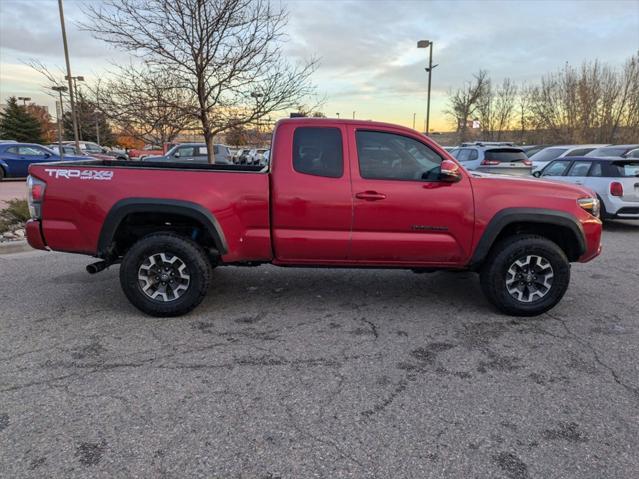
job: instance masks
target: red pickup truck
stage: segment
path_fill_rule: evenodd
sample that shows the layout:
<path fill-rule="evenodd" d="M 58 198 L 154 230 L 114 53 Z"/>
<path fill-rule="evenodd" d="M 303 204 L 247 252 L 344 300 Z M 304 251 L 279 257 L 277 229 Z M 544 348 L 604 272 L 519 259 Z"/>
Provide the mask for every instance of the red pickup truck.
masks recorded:
<path fill-rule="evenodd" d="M 600 253 L 601 226 L 598 200 L 592 192 L 575 186 L 532 179 L 474 174 L 465 170 L 437 144 L 411 129 L 383 123 L 360 121 L 300 118 L 279 121 L 274 133 L 269 167 L 146 162 L 139 164 L 114 160 L 31 165 L 28 183 L 32 219 L 27 224 L 27 237 L 32 247 L 91 255 L 102 260 L 86 267 L 91 274 L 119 262 L 121 286 L 129 300 L 143 312 L 161 317 L 185 314 L 201 302 L 211 282 L 213 267 L 227 265 L 252 266 L 268 262 L 280 266 L 405 268 L 420 272 L 444 269 L 478 271 L 484 294 L 493 305 L 506 314 L 529 316 L 544 313 L 563 297 L 570 279 L 570 262 L 588 262 Z"/>

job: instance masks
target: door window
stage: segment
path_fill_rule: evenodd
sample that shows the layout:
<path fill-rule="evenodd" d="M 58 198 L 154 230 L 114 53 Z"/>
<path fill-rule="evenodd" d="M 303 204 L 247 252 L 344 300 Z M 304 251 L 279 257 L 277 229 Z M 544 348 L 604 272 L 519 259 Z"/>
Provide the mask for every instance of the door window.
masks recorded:
<path fill-rule="evenodd" d="M 45 152 L 45 151 L 33 146 L 21 146 L 18 150 L 20 155 L 23 156 L 43 156 Z"/>
<path fill-rule="evenodd" d="M 594 177 L 601 177 L 603 176 L 601 163 L 597 162 L 592 164 L 592 167 L 590 171 L 589 176 Z"/>
<path fill-rule="evenodd" d="M 470 159 L 470 154 L 471 150 L 466 148 L 458 150 L 458 155 L 457 153 L 456 159 L 461 162 L 469 161 Z"/>
<path fill-rule="evenodd" d="M 478 159 L 478 151 L 476 150 L 470 150 L 470 155 L 468 161 L 473 161 Z"/>
<path fill-rule="evenodd" d="M 338 178 L 343 175 L 343 169 L 342 136 L 341 131 L 337 128 L 305 127 L 300 127 L 295 130 L 293 141 L 293 169 L 300 173 L 325 177 Z"/>
<path fill-rule="evenodd" d="M 543 171 L 541 176 L 562 176 L 565 172 L 569 163 L 565 161 L 554 161 L 547 166 Z"/>
<path fill-rule="evenodd" d="M 360 172 L 361 178 L 372 179 L 395 180 L 415 180 L 438 181 L 440 174 L 442 158 L 436 153 L 424 144 L 411 138 L 391 133 L 368 131 L 357 131 L 356 136 Z"/>
<path fill-rule="evenodd" d="M 590 168 L 592 163 L 588 161 L 575 161 L 569 171 L 567 176 L 574 177 L 584 177 L 588 176 L 588 172 Z"/>
<path fill-rule="evenodd" d="M 579 156 L 583 156 L 585 155 L 594 149 L 595 148 L 583 148 L 579 149 L 576 149 L 569 152 L 565 155 L 566 157 Z"/>

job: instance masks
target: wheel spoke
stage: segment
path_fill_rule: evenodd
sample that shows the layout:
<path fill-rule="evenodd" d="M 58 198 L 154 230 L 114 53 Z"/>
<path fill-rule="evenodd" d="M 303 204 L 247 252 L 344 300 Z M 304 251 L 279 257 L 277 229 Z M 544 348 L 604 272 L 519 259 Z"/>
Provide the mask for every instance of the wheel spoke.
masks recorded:
<path fill-rule="evenodd" d="M 552 288 L 554 273 L 551 263 L 546 258 L 536 255 L 527 255 L 515 260 L 506 272 L 505 285 L 508 292 L 511 296 L 518 301 L 526 303 L 530 303 L 545 297 Z"/>
<path fill-rule="evenodd" d="M 186 263 L 180 258 L 172 253 L 164 252 L 149 255 L 140 265 L 138 269 L 138 283 L 141 291 L 149 298 L 156 301 L 166 302 L 173 301 L 181 297 L 188 289 L 190 285 L 190 275 Z"/>

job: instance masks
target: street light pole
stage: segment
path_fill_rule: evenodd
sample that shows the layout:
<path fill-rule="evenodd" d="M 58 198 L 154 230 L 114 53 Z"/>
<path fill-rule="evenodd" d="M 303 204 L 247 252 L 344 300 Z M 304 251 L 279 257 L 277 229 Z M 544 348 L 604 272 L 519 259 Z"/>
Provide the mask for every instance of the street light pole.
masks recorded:
<path fill-rule="evenodd" d="M 353 111 L 352 116 L 353 121 L 355 118 L 356 111 Z"/>
<path fill-rule="evenodd" d="M 62 119 L 61 121 L 63 108 L 62 97 L 62 93 L 67 90 L 67 87 L 61 86 L 55 86 L 50 88 L 59 93 L 60 103 L 59 102 L 60 107 L 59 111 L 56 111 L 57 116 L 58 130 L 58 135 L 59 155 L 61 160 L 63 160 L 64 156 L 63 148 L 62 143 Z"/>
<path fill-rule="evenodd" d="M 432 54 L 433 42 L 429 40 L 422 40 L 417 42 L 417 48 L 429 48 L 429 66 L 425 69 L 428 73 L 428 86 L 427 101 L 426 124 L 426 130 L 425 132 L 427 136 L 430 131 L 429 126 L 431 90 L 431 84 L 432 70 L 439 65 L 432 65 Z"/>
<path fill-rule="evenodd" d="M 58 0 L 61 27 L 66 64 L 68 85 L 70 100 L 72 121 L 73 125 L 75 145 L 77 150 L 80 151 L 79 142 L 77 118 L 74 99 L 73 84 L 69 57 L 65 23 L 64 19 L 63 0 Z"/>
<path fill-rule="evenodd" d="M 97 144 L 100 144 L 100 140 L 99 123 L 99 111 L 97 110 L 96 109 L 94 113 L 95 117 L 96 137 L 96 140 Z"/>
<path fill-rule="evenodd" d="M 27 101 L 31 101 L 31 98 L 29 97 L 18 97 L 18 100 L 23 101 L 23 106 L 26 107 L 26 103 Z"/>
<path fill-rule="evenodd" d="M 413 116 L 413 129 L 415 129 L 416 115 L 416 113 L 414 113 Z"/>
<path fill-rule="evenodd" d="M 339 120 L 340 117 L 340 113 L 338 112 L 337 111 L 336 115 Z"/>

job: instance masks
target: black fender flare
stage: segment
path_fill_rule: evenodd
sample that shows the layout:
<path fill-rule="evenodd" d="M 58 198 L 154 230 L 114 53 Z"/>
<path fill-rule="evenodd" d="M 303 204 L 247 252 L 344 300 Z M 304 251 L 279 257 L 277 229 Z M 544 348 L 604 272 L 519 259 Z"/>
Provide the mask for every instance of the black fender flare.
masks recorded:
<path fill-rule="evenodd" d="M 577 241 L 577 246 L 578 256 L 583 255 L 586 251 L 586 243 L 585 236 L 582 225 L 576 217 L 566 212 L 557 210 L 534 208 L 506 208 L 498 212 L 489 222 L 476 247 L 471 260 L 471 267 L 475 267 L 482 263 L 501 232 L 509 225 L 515 223 L 531 223 L 555 225 L 568 228 L 574 235 Z"/>
<path fill-rule="evenodd" d="M 164 213 L 181 215 L 196 220 L 204 226 L 213 239 L 220 255 L 227 254 L 228 246 L 222 229 L 212 212 L 199 204 L 181 200 L 150 198 L 128 198 L 116 202 L 110 210 L 106 217 L 101 230 L 98 242 L 98 256 L 102 257 L 108 254 L 111 245 L 116 232 L 124 218 L 133 213 Z"/>

